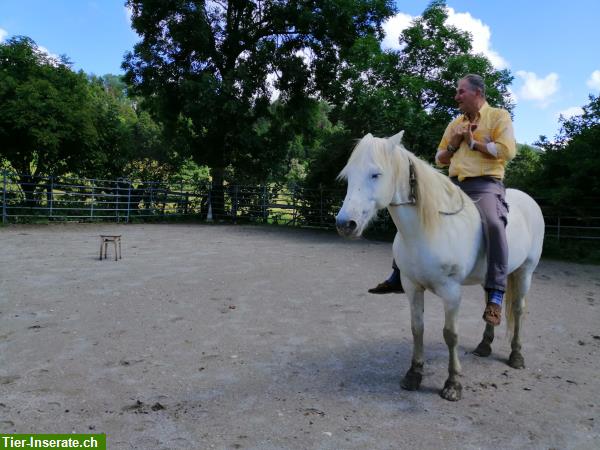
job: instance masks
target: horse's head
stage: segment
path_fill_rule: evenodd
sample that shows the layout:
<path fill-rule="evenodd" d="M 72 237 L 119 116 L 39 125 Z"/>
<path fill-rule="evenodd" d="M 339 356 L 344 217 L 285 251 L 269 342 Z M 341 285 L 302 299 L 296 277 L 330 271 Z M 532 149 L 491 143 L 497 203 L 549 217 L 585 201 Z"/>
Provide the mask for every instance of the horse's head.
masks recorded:
<path fill-rule="evenodd" d="M 390 138 L 375 138 L 369 133 L 361 139 L 349 159 L 347 164 L 338 177 L 347 179 L 348 185 L 347 192 L 343 205 L 336 218 L 336 224 L 339 234 L 346 237 L 359 237 L 378 210 L 386 207 L 395 200 L 396 190 L 396 166 L 394 162 L 397 158 L 402 137 L 403 131 Z"/>

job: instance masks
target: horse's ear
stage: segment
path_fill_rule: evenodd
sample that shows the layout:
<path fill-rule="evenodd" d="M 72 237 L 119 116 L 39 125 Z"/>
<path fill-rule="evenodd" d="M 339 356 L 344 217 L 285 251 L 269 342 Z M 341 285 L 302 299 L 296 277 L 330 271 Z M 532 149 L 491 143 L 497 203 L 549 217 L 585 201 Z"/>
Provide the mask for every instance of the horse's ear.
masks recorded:
<path fill-rule="evenodd" d="M 395 135 L 388 138 L 388 140 L 392 145 L 394 147 L 401 144 L 403 135 L 404 134 L 404 130 L 401 131 Z"/>

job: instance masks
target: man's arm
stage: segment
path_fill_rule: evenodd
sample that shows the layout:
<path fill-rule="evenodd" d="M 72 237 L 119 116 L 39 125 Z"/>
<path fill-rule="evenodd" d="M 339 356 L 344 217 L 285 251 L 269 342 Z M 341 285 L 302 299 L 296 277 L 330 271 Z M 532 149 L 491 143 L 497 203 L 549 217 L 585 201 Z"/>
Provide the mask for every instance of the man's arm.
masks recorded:
<path fill-rule="evenodd" d="M 492 142 L 482 142 L 474 140 L 472 132 L 475 130 L 470 129 L 466 130 L 464 137 L 470 148 L 492 158 L 501 159 L 505 161 L 509 161 L 514 158 L 516 151 L 516 143 L 513 130 L 512 122 L 507 111 L 503 110 L 500 117 L 492 131 Z"/>
<path fill-rule="evenodd" d="M 454 154 L 454 153 L 447 150 L 438 149 L 438 151 L 436 154 L 435 158 L 436 164 L 440 165 L 441 166 L 446 166 L 450 164 L 451 159 Z"/>
<path fill-rule="evenodd" d="M 443 166 L 449 165 L 452 157 L 458 150 L 464 137 L 463 135 L 469 124 L 461 123 L 454 125 L 451 122 L 448 126 L 444 134 L 435 157 L 436 164 Z"/>

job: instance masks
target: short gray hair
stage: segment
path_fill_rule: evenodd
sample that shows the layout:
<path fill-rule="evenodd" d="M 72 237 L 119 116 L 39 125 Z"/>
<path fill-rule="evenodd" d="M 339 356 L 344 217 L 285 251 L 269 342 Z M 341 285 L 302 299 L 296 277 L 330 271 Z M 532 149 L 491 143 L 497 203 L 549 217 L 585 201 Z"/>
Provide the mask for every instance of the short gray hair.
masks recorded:
<path fill-rule="evenodd" d="M 481 76 L 477 74 L 468 74 L 461 78 L 461 80 L 467 80 L 471 88 L 480 90 L 482 94 L 483 99 L 484 98 L 486 97 L 485 86 L 485 82 L 482 76 Z"/>

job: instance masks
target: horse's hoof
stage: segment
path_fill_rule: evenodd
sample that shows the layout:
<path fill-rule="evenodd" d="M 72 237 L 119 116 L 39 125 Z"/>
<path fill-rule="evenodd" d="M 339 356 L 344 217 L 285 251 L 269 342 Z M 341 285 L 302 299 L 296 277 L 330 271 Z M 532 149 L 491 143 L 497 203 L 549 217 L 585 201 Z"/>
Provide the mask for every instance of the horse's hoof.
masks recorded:
<path fill-rule="evenodd" d="M 406 373 L 405 377 L 401 380 L 400 384 L 401 388 L 406 390 L 413 391 L 418 390 L 420 386 L 422 379 L 422 374 L 411 369 Z"/>
<path fill-rule="evenodd" d="M 452 381 L 448 379 L 445 384 L 444 387 L 440 393 L 441 397 L 449 401 L 457 401 L 461 399 L 462 395 L 462 385 L 457 381 Z"/>
<path fill-rule="evenodd" d="M 486 343 L 482 342 L 478 345 L 478 347 L 472 352 L 477 356 L 484 357 L 488 357 L 491 353 L 492 350 L 490 345 Z"/>
<path fill-rule="evenodd" d="M 508 363 L 509 366 L 515 369 L 524 369 L 525 367 L 524 359 L 521 353 L 517 351 L 512 351 L 509 358 Z"/>

